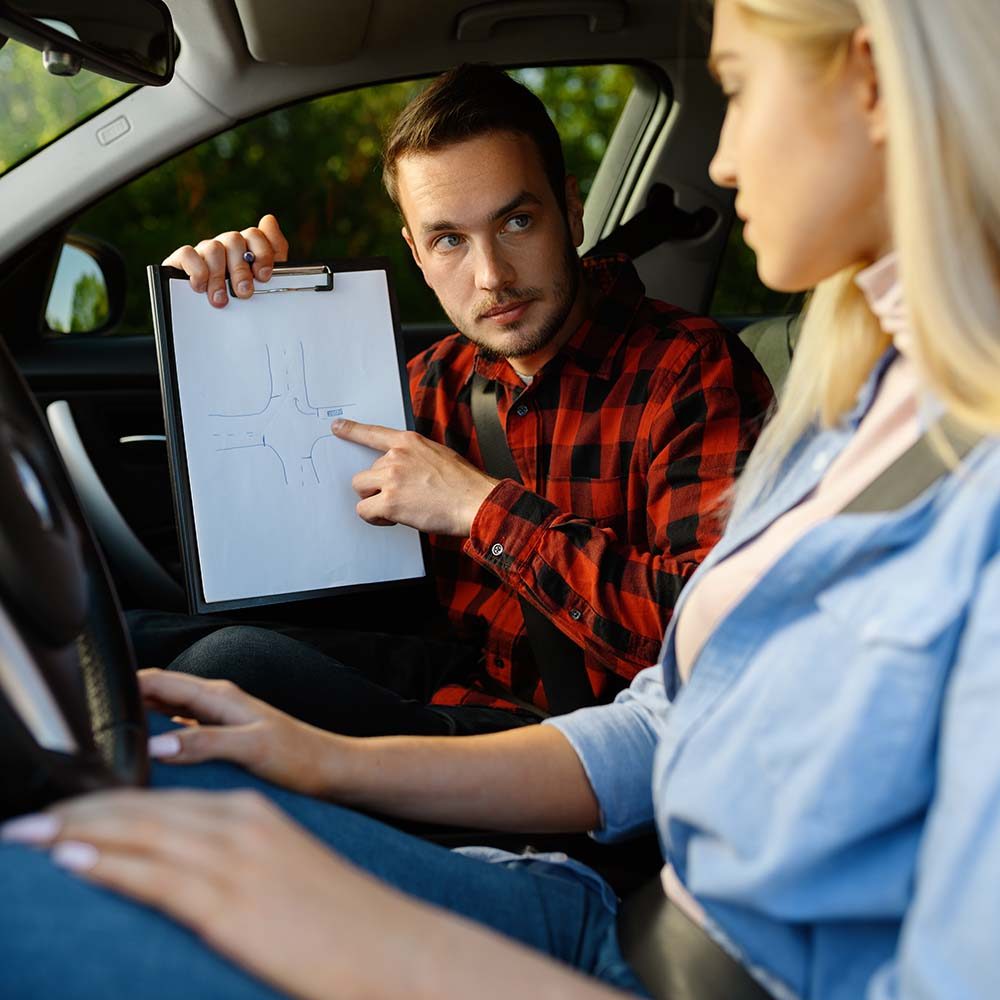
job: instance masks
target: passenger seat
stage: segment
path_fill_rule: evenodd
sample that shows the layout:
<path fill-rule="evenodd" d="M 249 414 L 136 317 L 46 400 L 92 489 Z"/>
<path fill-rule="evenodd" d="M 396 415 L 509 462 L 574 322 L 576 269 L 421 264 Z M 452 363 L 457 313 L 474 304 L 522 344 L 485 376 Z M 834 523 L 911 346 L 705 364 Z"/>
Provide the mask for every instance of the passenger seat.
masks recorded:
<path fill-rule="evenodd" d="M 797 341 L 801 325 L 802 313 L 773 317 L 752 324 L 744 328 L 739 335 L 744 344 L 752 351 L 768 377 L 776 394 L 779 393 L 787 375 L 795 345 Z"/>

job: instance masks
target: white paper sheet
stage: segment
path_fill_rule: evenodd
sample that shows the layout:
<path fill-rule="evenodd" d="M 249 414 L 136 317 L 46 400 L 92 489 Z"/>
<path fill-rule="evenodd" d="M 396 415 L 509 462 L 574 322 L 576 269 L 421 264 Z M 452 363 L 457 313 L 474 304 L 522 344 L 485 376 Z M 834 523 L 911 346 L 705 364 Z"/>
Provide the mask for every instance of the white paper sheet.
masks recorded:
<path fill-rule="evenodd" d="M 232 300 L 223 310 L 214 309 L 183 280 L 169 281 L 177 381 L 205 602 L 211 603 L 418 577 L 424 572 L 418 532 L 406 527 L 372 527 L 358 518 L 351 477 L 377 459 L 379 454 L 333 437 L 329 425 L 337 416 L 404 429 L 405 414 L 385 275 L 384 271 L 336 272 L 334 291 L 255 295 L 251 300 Z M 276 278 L 262 288 L 282 283 Z"/>

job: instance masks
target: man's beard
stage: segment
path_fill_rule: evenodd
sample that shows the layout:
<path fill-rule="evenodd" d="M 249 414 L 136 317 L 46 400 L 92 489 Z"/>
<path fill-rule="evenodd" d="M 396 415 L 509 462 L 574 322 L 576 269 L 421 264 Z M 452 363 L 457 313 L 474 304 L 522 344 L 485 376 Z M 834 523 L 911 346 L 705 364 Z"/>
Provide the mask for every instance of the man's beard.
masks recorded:
<path fill-rule="evenodd" d="M 505 331 L 507 342 L 502 348 L 485 342 L 461 327 L 454 317 L 450 317 L 461 333 L 478 347 L 482 356 L 488 360 L 510 359 L 533 355 L 544 348 L 562 329 L 575 303 L 579 290 L 582 271 L 580 260 L 575 248 L 567 234 L 562 273 L 553 284 L 554 304 L 548 317 L 535 329 L 520 330 L 522 321 L 509 325 Z M 476 315 L 480 316 L 487 311 L 508 303 L 539 298 L 544 291 L 537 287 L 506 289 L 503 294 L 477 306 Z"/>

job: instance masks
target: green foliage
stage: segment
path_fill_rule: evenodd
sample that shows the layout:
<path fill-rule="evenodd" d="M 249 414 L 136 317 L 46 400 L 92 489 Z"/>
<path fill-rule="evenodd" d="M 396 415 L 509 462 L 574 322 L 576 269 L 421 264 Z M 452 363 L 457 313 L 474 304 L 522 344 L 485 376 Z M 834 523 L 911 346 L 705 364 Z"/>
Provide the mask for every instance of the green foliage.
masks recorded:
<path fill-rule="evenodd" d="M 630 67 L 618 65 L 534 68 L 514 71 L 511 75 L 534 91 L 543 102 L 556 125 L 562 141 L 568 172 L 576 176 L 580 182 L 582 195 L 586 196 L 627 98 L 633 89 L 635 73 Z"/>
<path fill-rule="evenodd" d="M 0 134 L 0 175 L 10 169 L 23 159 L 64 133 L 76 124 L 129 91 L 132 86 L 85 71 L 73 77 L 56 77 L 43 68 L 41 54 L 28 46 L 9 40 L 0 51 L 0 121 L 4 122 Z"/>
<path fill-rule="evenodd" d="M 82 274 L 75 284 L 72 298 L 70 332 L 89 332 L 100 328 L 108 320 L 109 308 L 107 289 L 103 280 L 95 274 Z"/>
<path fill-rule="evenodd" d="M 307 260 L 327 257 L 381 255 L 391 258 L 402 318 L 411 323 L 441 319 L 440 309 L 409 256 L 400 235 L 400 221 L 382 187 L 379 166 L 381 137 L 397 113 L 425 84 L 419 81 L 383 85 L 321 98 L 271 112 L 210 139 L 132 182 L 85 213 L 74 228 L 115 244 L 126 258 L 128 289 L 125 313 L 117 333 L 149 333 L 151 326 L 144 270 L 147 264 L 160 261 L 175 248 L 232 229 L 254 225 L 262 214 L 274 212 L 288 237 L 293 259 Z M 587 66 L 521 70 L 515 74 L 537 93 L 549 109 L 564 140 L 567 165 L 586 193 L 633 83 L 634 71 L 626 66 Z"/>

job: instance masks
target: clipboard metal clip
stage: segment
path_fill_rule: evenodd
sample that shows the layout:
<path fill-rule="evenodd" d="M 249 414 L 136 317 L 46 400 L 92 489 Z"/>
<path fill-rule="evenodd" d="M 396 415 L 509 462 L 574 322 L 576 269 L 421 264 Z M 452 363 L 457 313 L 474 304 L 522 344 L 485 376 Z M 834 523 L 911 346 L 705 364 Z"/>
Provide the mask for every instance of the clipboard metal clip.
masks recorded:
<path fill-rule="evenodd" d="M 252 295 L 258 295 L 291 292 L 331 292 L 334 287 L 334 276 L 332 270 L 326 265 L 294 266 L 284 266 L 278 265 L 273 268 L 272 279 L 286 277 L 309 277 L 314 276 L 321 279 L 321 284 L 312 284 L 308 282 L 300 284 L 284 285 L 275 287 L 255 287 Z M 232 297 L 236 299 L 236 293 L 233 287 L 231 278 L 227 278 Z"/>

